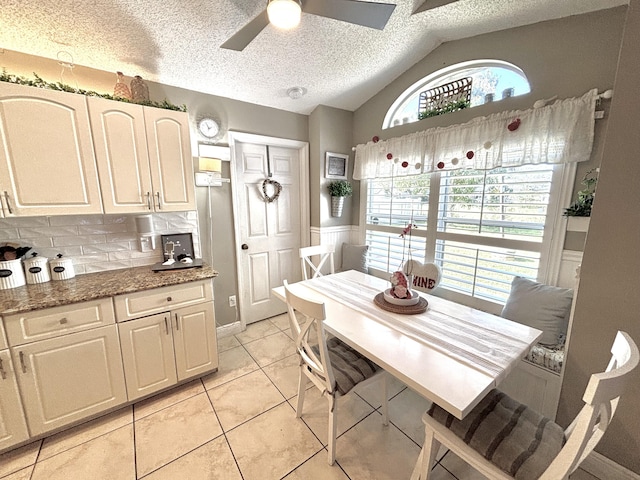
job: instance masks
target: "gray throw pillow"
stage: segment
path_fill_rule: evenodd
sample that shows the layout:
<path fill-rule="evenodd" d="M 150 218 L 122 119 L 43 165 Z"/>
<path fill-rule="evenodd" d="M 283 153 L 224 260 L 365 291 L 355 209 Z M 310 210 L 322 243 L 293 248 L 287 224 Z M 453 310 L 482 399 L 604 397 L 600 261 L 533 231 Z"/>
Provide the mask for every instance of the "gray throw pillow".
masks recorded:
<path fill-rule="evenodd" d="M 546 285 L 521 277 L 515 276 L 512 282 L 510 295 L 501 313 L 502 317 L 544 331 L 538 343 L 550 345 L 559 343 L 559 335 L 566 334 L 573 295 L 573 290 Z"/>
<path fill-rule="evenodd" d="M 341 271 L 354 270 L 364 273 L 368 273 L 367 259 L 368 245 L 354 245 L 343 243 L 342 248 L 342 262 Z"/>

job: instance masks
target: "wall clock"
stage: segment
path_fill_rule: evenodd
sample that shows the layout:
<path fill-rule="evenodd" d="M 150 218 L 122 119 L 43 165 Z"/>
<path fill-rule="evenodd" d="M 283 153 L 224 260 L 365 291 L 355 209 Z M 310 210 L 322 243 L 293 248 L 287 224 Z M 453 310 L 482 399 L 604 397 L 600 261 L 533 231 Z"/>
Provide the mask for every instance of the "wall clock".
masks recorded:
<path fill-rule="evenodd" d="M 220 127 L 217 121 L 209 117 L 204 117 L 199 120 L 197 125 L 199 131 L 204 137 L 209 138 L 213 138 L 217 136 L 220 131 Z"/>

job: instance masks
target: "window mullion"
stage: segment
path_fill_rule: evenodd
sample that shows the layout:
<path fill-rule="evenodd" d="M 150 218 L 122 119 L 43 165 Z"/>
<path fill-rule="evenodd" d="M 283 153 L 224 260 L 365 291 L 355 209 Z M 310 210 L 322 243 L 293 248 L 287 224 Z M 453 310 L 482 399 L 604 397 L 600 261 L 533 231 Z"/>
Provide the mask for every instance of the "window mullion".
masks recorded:
<path fill-rule="evenodd" d="M 427 262 L 434 262 L 435 258 L 438 224 L 438 215 L 441 179 L 441 172 L 435 172 L 430 175 L 429 206 L 427 222 L 426 242 L 425 253 L 425 258 Z"/>

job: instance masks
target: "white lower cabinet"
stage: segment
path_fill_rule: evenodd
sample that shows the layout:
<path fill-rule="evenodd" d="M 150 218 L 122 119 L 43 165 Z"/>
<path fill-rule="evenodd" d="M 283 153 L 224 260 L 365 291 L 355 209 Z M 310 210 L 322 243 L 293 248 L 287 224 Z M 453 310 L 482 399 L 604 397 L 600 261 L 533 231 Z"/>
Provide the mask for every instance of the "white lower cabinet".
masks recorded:
<path fill-rule="evenodd" d="M 29 440 L 116 408 L 148 395 L 171 387 L 184 380 L 216 371 L 218 364 L 215 318 L 213 306 L 213 286 L 211 280 L 201 280 L 51 308 L 0 317 L 0 453 Z"/>
<path fill-rule="evenodd" d="M 0 350 L 0 450 L 19 443 L 29 438 L 26 422 L 20 399 L 18 387 L 11 357 L 8 349 L 6 350 Z"/>
<path fill-rule="evenodd" d="M 169 325 L 170 317 L 168 312 L 164 314 L 158 314 L 118 324 L 127 389 L 128 399 L 133 400 L 168 387 L 177 382 L 171 329 Z"/>
<path fill-rule="evenodd" d="M 124 322 L 118 324 L 129 402 L 171 386 L 180 381 L 214 370 L 218 366 L 214 311 L 212 302 L 207 302 Z"/>
<path fill-rule="evenodd" d="M 17 371 L 17 377 L 31 436 L 35 436 L 55 429 L 117 406 L 127 401 L 117 328 L 116 324 L 71 334 L 59 337 L 26 344 L 11 348 L 13 361 Z"/>

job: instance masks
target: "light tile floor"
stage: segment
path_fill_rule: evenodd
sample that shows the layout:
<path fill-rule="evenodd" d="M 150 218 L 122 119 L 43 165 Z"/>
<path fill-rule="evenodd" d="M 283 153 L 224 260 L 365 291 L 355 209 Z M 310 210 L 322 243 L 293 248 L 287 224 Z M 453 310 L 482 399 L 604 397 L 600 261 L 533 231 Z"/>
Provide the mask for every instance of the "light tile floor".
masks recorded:
<path fill-rule="evenodd" d="M 299 480 L 332 480 L 409 479 L 424 437 L 420 418 L 429 405 L 427 401 L 397 381 L 392 382 L 390 390 L 390 426 L 382 426 L 379 399 L 373 383 L 339 400 L 338 419 L 337 462 L 332 468 L 327 463 L 327 404 L 314 387 L 307 392 L 302 420 L 294 418 L 297 392 L 297 360 L 286 317 L 279 316 L 249 326 L 245 332 L 219 340 L 220 371 L 66 431 L 0 455 L 0 479 L 5 480 L 136 480 L 207 480 L 214 479 L 233 480 L 276 479 Z M 450 452 L 445 454 L 435 468 L 435 480 L 480 480 L 485 479 Z M 598 480 L 583 471 L 577 471 L 571 480 Z"/>

